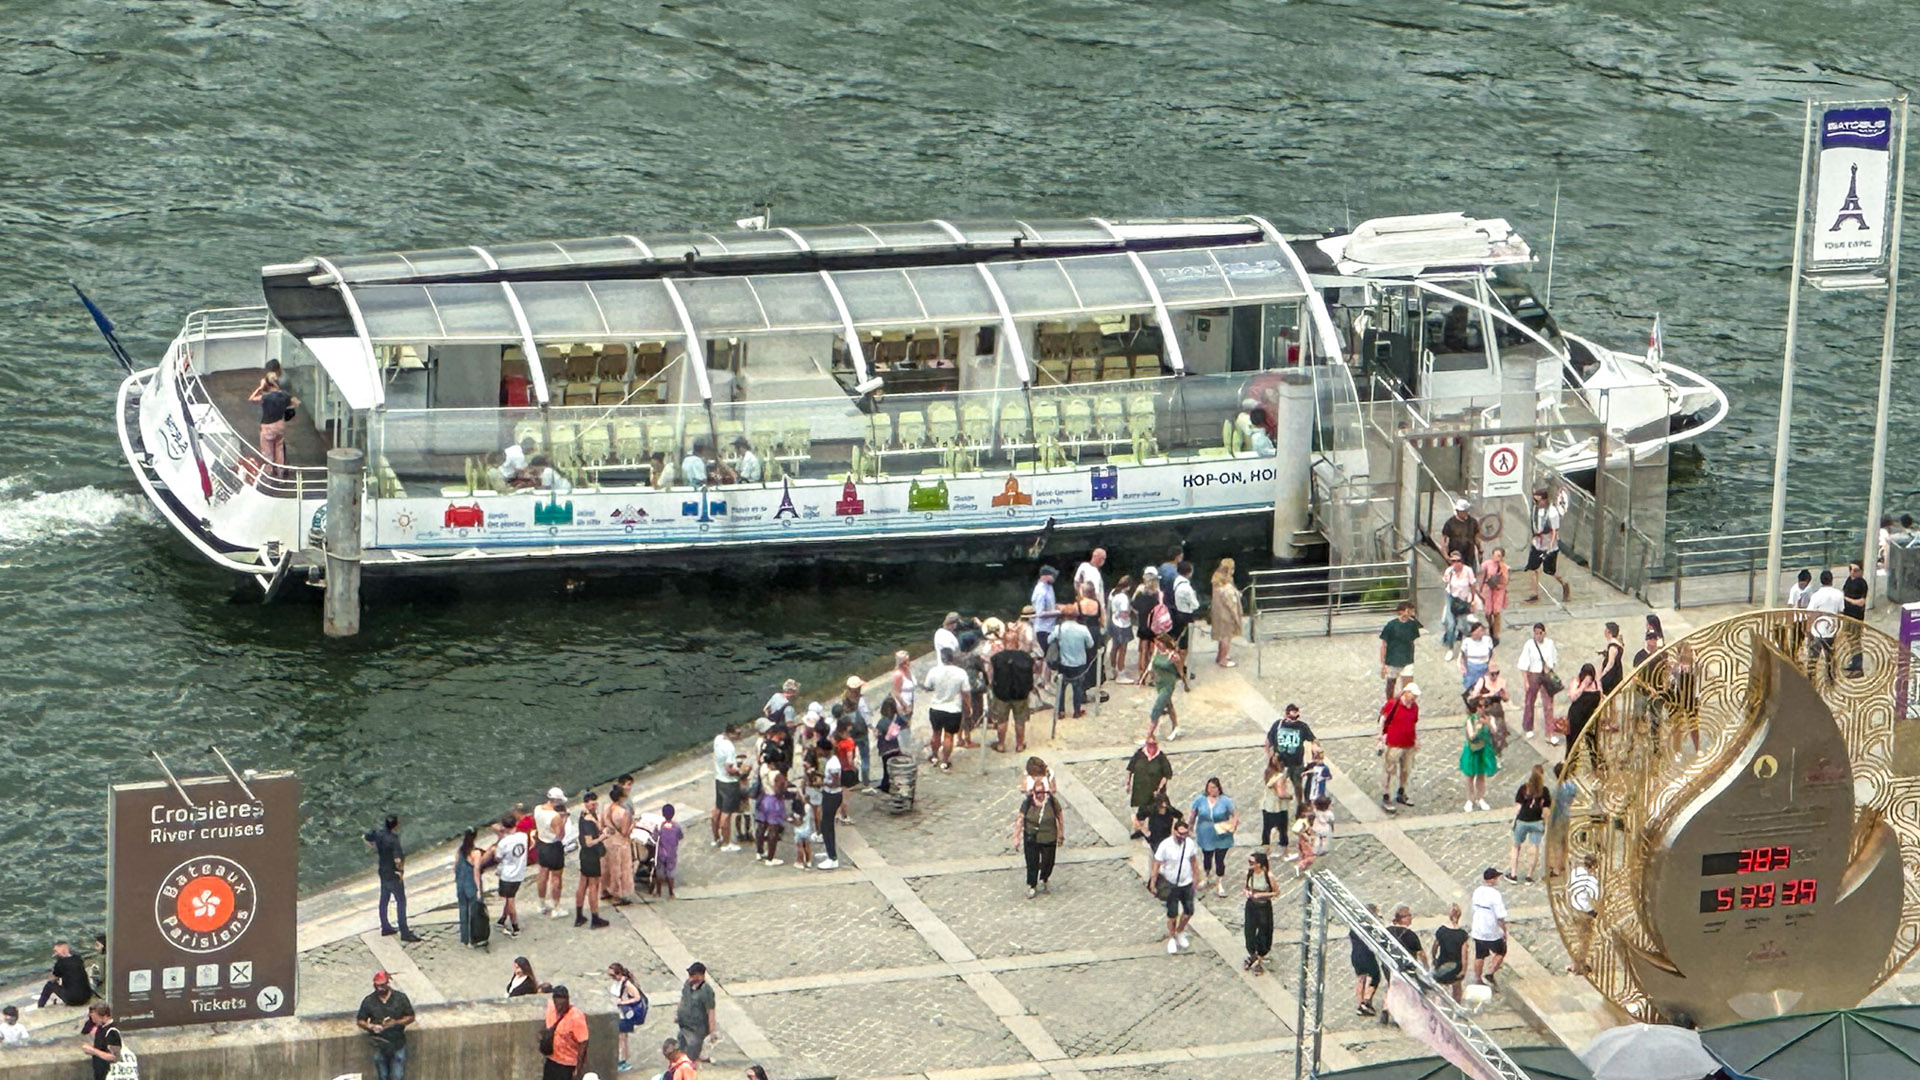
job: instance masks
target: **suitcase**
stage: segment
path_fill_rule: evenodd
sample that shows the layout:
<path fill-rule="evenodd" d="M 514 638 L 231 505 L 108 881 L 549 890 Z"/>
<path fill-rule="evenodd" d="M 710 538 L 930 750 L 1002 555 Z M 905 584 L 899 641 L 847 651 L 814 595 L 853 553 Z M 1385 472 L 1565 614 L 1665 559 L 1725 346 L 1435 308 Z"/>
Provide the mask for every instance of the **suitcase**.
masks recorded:
<path fill-rule="evenodd" d="M 492 925 L 484 899 L 475 897 L 468 905 L 464 916 L 467 920 L 469 939 L 474 947 L 487 947 Z"/>

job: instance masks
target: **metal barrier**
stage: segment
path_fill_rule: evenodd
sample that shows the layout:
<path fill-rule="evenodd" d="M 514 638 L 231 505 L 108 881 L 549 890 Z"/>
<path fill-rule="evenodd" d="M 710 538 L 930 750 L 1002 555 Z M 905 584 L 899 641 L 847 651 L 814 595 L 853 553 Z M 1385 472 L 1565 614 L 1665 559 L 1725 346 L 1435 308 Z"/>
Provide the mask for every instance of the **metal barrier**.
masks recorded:
<path fill-rule="evenodd" d="M 1551 479 L 1546 483 L 1554 492 L 1565 492 L 1567 502 L 1560 529 L 1560 543 L 1564 554 L 1582 564 L 1599 580 L 1645 601 L 1649 576 L 1659 561 L 1659 545 L 1617 511 L 1612 504 L 1602 507 L 1594 494 L 1550 470 L 1543 470 Z M 1602 482 L 1613 483 L 1611 475 L 1601 474 Z M 1630 454 L 1627 469 L 1634 468 Z"/>
<path fill-rule="evenodd" d="M 1336 620 L 1345 617 L 1374 617 L 1392 612 L 1401 601 L 1412 599 L 1413 591 L 1409 562 L 1399 561 L 1251 571 L 1251 583 L 1245 593 L 1249 639 L 1258 647 L 1263 634 L 1270 637 L 1314 635 L 1330 636 L 1336 631 Z M 1259 668 L 1259 651 L 1256 647 L 1256 672 Z"/>
<path fill-rule="evenodd" d="M 1745 601 L 1754 603 L 1756 574 L 1766 565 L 1769 535 L 1765 533 L 1748 533 L 1678 539 L 1674 541 L 1674 588 L 1673 605 L 1677 610 L 1683 606 L 1683 588 L 1688 576 L 1699 578 L 1713 575 L 1744 574 L 1746 581 Z M 1785 530 L 1782 535 L 1782 565 L 1811 563 L 1818 567 L 1829 567 L 1835 563 L 1833 544 L 1843 535 L 1831 527 L 1817 527 Z"/>

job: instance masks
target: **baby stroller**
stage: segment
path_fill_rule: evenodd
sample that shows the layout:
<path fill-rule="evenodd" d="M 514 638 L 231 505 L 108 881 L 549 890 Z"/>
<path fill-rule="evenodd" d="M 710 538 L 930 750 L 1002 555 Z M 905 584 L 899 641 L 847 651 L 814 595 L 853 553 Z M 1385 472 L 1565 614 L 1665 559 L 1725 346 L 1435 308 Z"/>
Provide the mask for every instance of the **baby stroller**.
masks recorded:
<path fill-rule="evenodd" d="M 632 835 L 634 846 L 634 866 L 633 883 L 636 895 L 643 897 L 651 895 L 653 891 L 656 867 L 656 845 L 657 831 L 665 819 L 655 814 L 642 814 L 637 817 Z"/>

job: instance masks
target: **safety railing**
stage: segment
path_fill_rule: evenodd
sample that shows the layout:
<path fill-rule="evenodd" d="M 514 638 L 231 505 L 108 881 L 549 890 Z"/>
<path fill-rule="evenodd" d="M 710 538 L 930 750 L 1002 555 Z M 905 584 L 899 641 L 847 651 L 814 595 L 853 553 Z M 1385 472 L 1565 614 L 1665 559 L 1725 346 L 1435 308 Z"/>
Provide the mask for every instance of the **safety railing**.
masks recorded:
<path fill-rule="evenodd" d="M 1660 563 L 1660 546 L 1615 508 L 1617 501 L 1603 506 L 1593 493 L 1550 470 L 1544 470 L 1547 486 L 1556 501 L 1564 500 L 1559 535 L 1561 549 L 1601 581 L 1645 601 L 1649 576 Z M 1602 474 L 1602 483 L 1614 484 L 1611 474 Z"/>
<path fill-rule="evenodd" d="M 1251 583 L 1245 593 L 1249 637 L 1258 646 L 1263 638 L 1315 635 L 1329 636 L 1338 630 L 1353 629 L 1395 609 L 1401 601 L 1413 598 L 1413 584 L 1409 562 L 1400 561 L 1258 570 L 1250 572 Z"/>
<path fill-rule="evenodd" d="M 1744 602 L 1754 603 L 1757 581 L 1767 562 L 1769 533 L 1746 533 L 1685 538 L 1674 541 L 1674 585 L 1673 606 L 1677 609 L 1685 605 L 1685 588 L 1690 577 L 1698 588 L 1707 579 L 1744 578 Z M 1834 545 L 1847 537 L 1831 527 L 1823 526 L 1785 530 L 1782 534 L 1782 566 L 1810 565 L 1816 570 L 1834 565 L 1837 553 Z M 1732 596 L 1713 595 L 1710 600 L 1731 600 Z"/>
<path fill-rule="evenodd" d="M 213 502 L 222 502 L 248 487 L 272 497 L 298 499 L 326 490 L 325 466 L 293 466 L 270 462 L 252 445 L 237 435 L 194 368 L 194 342 L 204 340 L 205 322 L 201 322 L 192 333 L 183 333 L 175 362 L 162 371 L 160 393 L 179 396 L 184 409 L 190 410 L 194 434 L 198 436 L 198 449 L 214 487 Z"/>

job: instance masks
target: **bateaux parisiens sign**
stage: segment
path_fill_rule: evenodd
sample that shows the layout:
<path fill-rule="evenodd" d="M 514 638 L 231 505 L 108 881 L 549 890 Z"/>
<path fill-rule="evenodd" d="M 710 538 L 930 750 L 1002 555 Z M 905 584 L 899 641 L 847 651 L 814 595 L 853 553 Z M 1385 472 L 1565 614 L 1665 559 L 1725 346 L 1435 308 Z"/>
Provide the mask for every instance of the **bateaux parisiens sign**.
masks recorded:
<path fill-rule="evenodd" d="M 114 785 L 109 803 L 109 998 L 120 1025 L 132 1029 L 293 1015 L 296 971 L 299 783 L 289 772 L 248 779 L 246 789 L 227 776 L 181 780 L 180 790 L 165 782 Z"/>

